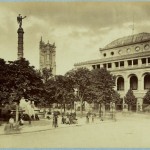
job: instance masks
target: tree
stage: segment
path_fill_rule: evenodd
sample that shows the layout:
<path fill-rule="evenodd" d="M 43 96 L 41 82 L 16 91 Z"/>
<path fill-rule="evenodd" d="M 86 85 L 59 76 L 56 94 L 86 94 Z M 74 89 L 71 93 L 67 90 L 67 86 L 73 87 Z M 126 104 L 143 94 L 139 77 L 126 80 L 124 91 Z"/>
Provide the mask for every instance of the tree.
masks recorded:
<path fill-rule="evenodd" d="M 9 72 L 11 76 L 10 80 L 10 84 L 9 85 L 13 91 L 17 93 L 18 99 L 19 99 L 23 96 L 27 98 L 30 98 L 40 96 L 43 90 L 43 84 L 41 76 L 37 73 L 33 66 L 30 66 L 29 62 L 23 58 L 22 59 L 11 62 L 9 62 Z"/>
<path fill-rule="evenodd" d="M 145 95 L 143 99 L 143 103 L 146 104 L 150 104 L 150 88 Z"/>
<path fill-rule="evenodd" d="M 114 94 L 114 90 L 113 89 L 115 85 L 115 76 L 114 76 L 104 68 L 100 68 L 102 69 L 96 69 L 92 70 L 92 84 L 95 94 L 98 98 L 97 101 L 100 103 L 105 103 L 103 104 L 110 103 L 112 100 L 112 95 Z"/>
<path fill-rule="evenodd" d="M 5 91 L 7 91 L 7 99 L 10 102 L 14 100 L 14 101 L 19 102 L 19 101 L 23 95 L 26 99 L 27 98 L 33 99 L 33 97 L 36 97 L 40 99 L 40 94 L 44 93 L 43 92 L 43 84 L 41 76 L 35 71 L 33 66 L 30 66 L 29 62 L 22 58 L 22 59 L 14 61 L 9 61 L 7 64 L 5 63 L 1 59 L 0 63 L 1 73 L 0 77 L 1 85 L 1 91 L 4 95 Z M 3 101 L 5 100 L 3 97 Z M 2 69 L 3 68 L 5 69 Z"/>
<path fill-rule="evenodd" d="M 51 69 L 43 68 L 42 71 L 42 76 L 44 80 L 44 82 L 47 82 L 50 77 L 52 77 L 52 69 L 50 68 Z"/>
<path fill-rule="evenodd" d="M 99 104 L 99 112 L 101 116 L 101 110 L 105 111 L 104 108 L 105 110 L 105 105 L 108 103 L 115 101 L 114 97 L 115 93 L 114 89 L 115 83 L 115 76 L 114 76 L 104 68 L 100 68 L 102 69 L 96 69 L 92 70 L 92 87 L 93 95 L 95 95 L 95 97 L 94 102 Z"/>
<path fill-rule="evenodd" d="M 128 92 L 127 92 L 125 97 L 124 98 L 126 105 L 127 103 L 130 111 L 131 109 L 132 105 L 135 105 L 137 100 L 136 101 L 136 97 L 135 97 L 133 92 L 132 89 L 129 89 Z"/>
<path fill-rule="evenodd" d="M 120 95 L 117 91 L 113 90 L 112 97 L 112 102 L 116 103 L 117 104 L 121 104 L 122 102 L 121 97 L 120 99 Z"/>
<path fill-rule="evenodd" d="M 77 91 L 77 96 L 81 104 L 80 110 L 81 112 L 81 117 L 83 114 L 82 110 L 83 100 L 87 101 L 85 100 L 88 98 L 89 100 L 89 96 L 91 81 L 91 72 L 86 68 L 77 68 L 79 69 L 75 69 L 70 71 L 65 74 L 65 76 L 69 78 L 71 83 L 69 84 L 72 84 L 75 89 L 76 87 Z"/>
<path fill-rule="evenodd" d="M 11 104 L 14 100 L 16 103 L 16 122 L 18 119 L 18 113 L 17 115 L 18 109 L 18 105 L 22 96 L 31 100 L 37 101 L 40 102 L 40 99 L 44 89 L 43 88 L 43 84 L 41 76 L 37 73 L 33 66 L 30 66 L 29 62 L 23 58 L 22 59 L 14 61 L 10 61 L 6 64 L 4 60 L 1 59 L 0 62 L 0 67 L 1 73 L 0 78 L 1 84 L 0 93 L 2 94 L 0 97 L 2 102 L 7 102 Z M 7 100 L 6 98 L 7 96 Z"/>
<path fill-rule="evenodd" d="M 0 59 L 0 85 L 1 83 L 0 90 L 0 102 L 1 104 L 5 102 L 8 102 L 8 100 L 10 96 L 10 92 L 7 85 L 9 80 L 8 75 L 7 77 L 8 73 L 7 74 L 8 70 L 8 66 L 9 68 L 8 63 L 7 65 L 4 59 Z"/>
<path fill-rule="evenodd" d="M 67 103 L 71 103 L 72 98 L 73 94 L 73 85 L 71 83 L 70 79 L 67 77 L 62 75 L 58 75 L 53 78 L 52 78 L 46 82 L 45 87 L 47 91 L 49 94 L 49 101 L 52 102 L 56 102 L 60 104 L 61 104 L 61 109 L 62 107 L 63 105 L 64 111 L 65 113 L 65 104 Z"/>

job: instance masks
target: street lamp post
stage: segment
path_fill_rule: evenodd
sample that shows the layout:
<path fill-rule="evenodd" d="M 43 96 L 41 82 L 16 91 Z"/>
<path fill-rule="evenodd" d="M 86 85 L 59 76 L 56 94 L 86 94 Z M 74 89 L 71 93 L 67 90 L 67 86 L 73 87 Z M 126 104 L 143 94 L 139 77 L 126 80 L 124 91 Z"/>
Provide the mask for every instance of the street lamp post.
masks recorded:
<path fill-rule="evenodd" d="M 74 88 L 74 95 L 77 96 L 78 95 L 77 92 L 78 94 L 78 89 L 76 88 Z M 76 102 L 74 102 L 74 106 L 75 112 L 76 114 Z"/>
<path fill-rule="evenodd" d="M 83 103 L 82 99 L 83 98 L 79 98 L 79 88 L 74 88 L 75 95 L 78 96 L 79 100 L 80 99 L 80 106 L 81 118 L 83 114 L 82 113 L 82 103 Z"/>

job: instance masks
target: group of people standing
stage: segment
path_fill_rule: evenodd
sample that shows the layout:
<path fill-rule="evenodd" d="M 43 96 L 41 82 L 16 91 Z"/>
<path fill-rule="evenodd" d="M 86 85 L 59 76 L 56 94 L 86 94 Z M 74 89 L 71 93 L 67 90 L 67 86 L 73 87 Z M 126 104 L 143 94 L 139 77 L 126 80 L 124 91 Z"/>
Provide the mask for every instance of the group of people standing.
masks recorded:
<path fill-rule="evenodd" d="M 76 114 L 72 113 L 68 114 L 70 113 L 65 114 L 67 115 L 63 114 L 62 113 L 61 124 L 70 124 L 68 125 L 72 124 L 76 124 L 77 123 Z M 52 126 L 56 128 L 57 126 L 58 128 L 58 114 L 54 112 L 52 114 L 53 118 L 52 116 Z"/>
<path fill-rule="evenodd" d="M 72 124 L 76 124 L 77 122 L 76 114 L 74 113 L 69 113 L 71 114 L 67 113 L 65 117 L 65 115 L 62 115 L 62 124 L 70 124 L 68 125 Z"/>
<path fill-rule="evenodd" d="M 89 123 L 90 121 L 90 117 L 91 119 L 91 121 L 93 124 L 96 116 L 96 114 L 92 113 L 94 114 L 87 113 L 86 116 L 86 123 Z"/>

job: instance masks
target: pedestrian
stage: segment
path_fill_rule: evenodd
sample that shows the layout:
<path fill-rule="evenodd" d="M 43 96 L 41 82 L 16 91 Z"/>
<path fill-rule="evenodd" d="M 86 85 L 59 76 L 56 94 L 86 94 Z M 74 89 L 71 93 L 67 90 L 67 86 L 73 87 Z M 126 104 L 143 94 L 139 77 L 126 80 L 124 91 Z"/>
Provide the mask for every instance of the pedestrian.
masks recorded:
<path fill-rule="evenodd" d="M 86 123 L 89 123 L 89 115 L 87 113 L 86 118 Z"/>
<path fill-rule="evenodd" d="M 66 124 L 69 124 L 70 125 L 69 115 L 68 117 L 67 115 L 66 120 Z"/>
<path fill-rule="evenodd" d="M 12 130 L 14 125 L 14 118 L 11 116 L 9 120 L 10 128 L 10 130 Z"/>
<path fill-rule="evenodd" d="M 58 117 L 59 116 L 55 115 L 55 128 L 58 127 Z"/>
<path fill-rule="evenodd" d="M 55 113 L 54 112 L 52 113 L 53 115 L 52 127 L 55 127 Z"/>
<path fill-rule="evenodd" d="M 104 115 L 102 110 L 101 109 L 100 121 L 104 121 Z"/>
<path fill-rule="evenodd" d="M 28 117 L 29 125 L 31 125 L 31 118 L 28 114 Z"/>
<path fill-rule="evenodd" d="M 62 124 L 65 124 L 65 118 L 63 114 L 62 117 Z"/>
<path fill-rule="evenodd" d="M 91 117 L 92 117 L 92 123 L 94 123 L 94 121 L 95 115 L 93 113 Z"/>
<path fill-rule="evenodd" d="M 53 125 L 55 128 L 58 127 L 58 117 L 55 113 L 53 119 Z"/>

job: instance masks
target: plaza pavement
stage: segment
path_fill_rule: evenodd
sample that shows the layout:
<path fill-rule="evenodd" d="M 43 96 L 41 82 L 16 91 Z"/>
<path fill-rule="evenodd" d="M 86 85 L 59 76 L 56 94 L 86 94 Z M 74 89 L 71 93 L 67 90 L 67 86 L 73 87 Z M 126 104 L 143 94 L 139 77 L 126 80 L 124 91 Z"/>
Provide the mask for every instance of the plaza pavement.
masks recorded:
<path fill-rule="evenodd" d="M 7 134 L 20 134 L 22 133 L 37 132 L 49 130 L 53 130 L 55 128 L 52 125 L 52 119 L 48 120 L 49 119 L 42 119 L 44 118 L 40 119 L 39 121 L 32 121 L 30 126 L 28 121 L 25 121 L 23 126 L 20 126 L 20 131 L 16 132 L 17 131 L 13 131 Z M 61 117 L 59 117 L 58 120 L 58 127 L 56 128 L 64 128 L 76 126 L 81 126 L 86 124 L 86 118 L 84 117 L 80 118 L 82 117 L 78 117 L 78 123 L 76 124 L 62 124 L 61 121 Z M 7 123 L 5 123 L 1 125 L 0 128 L 0 135 L 6 135 L 6 131 L 5 133 L 4 128 L 6 124 Z M 95 123 L 99 123 L 100 121 L 98 117 L 96 117 L 93 124 Z M 92 123 L 91 117 L 90 120 L 89 124 Z"/>
<path fill-rule="evenodd" d="M 48 120 L 49 119 L 41 119 L 38 121 L 32 121 L 30 126 L 28 122 L 29 121 L 25 121 L 23 126 L 20 126 L 20 131 L 18 132 L 14 131 L 7 134 L 20 134 L 24 133 L 37 132 L 49 130 L 53 130 L 55 128 L 52 125 L 52 119 Z M 114 121 L 118 121 L 124 123 L 122 122 L 131 121 L 145 121 L 143 120 L 149 121 L 150 119 L 150 114 L 132 113 L 116 113 L 115 118 L 116 119 L 111 119 L 111 117 L 109 116 L 105 117 L 103 122 L 108 123 Z M 76 126 L 82 126 L 87 125 L 85 117 L 77 117 L 78 119 L 78 123 L 76 124 L 70 124 L 72 125 L 65 124 L 61 124 L 61 118 L 59 115 L 58 122 L 58 128 L 66 128 Z M 98 124 L 101 123 L 99 117 L 95 117 L 94 122 L 95 123 L 92 123 L 92 120 L 90 116 L 90 119 L 89 124 Z M 6 135 L 6 131 L 5 133 L 4 128 L 6 124 L 2 124 L 0 127 L 0 135 Z"/>

